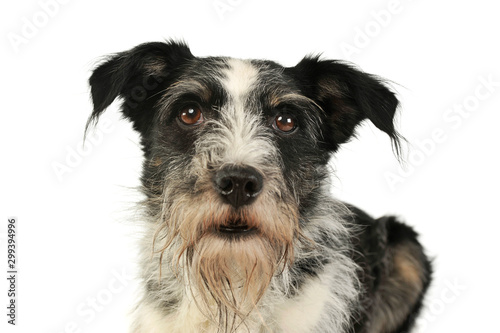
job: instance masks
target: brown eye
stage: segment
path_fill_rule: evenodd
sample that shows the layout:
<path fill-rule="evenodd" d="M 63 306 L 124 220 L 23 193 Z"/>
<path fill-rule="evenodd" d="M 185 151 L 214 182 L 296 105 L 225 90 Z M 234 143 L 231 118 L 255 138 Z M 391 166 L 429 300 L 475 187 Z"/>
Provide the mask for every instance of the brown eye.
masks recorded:
<path fill-rule="evenodd" d="M 295 121 L 292 117 L 285 115 L 278 115 L 275 119 L 275 121 L 273 125 L 274 128 L 282 132 L 288 133 L 293 131 L 296 127 Z"/>
<path fill-rule="evenodd" d="M 179 119 L 183 124 L 191 126 L 192 125 L 197 125 L 204 121 L 203 115 L 199 107 L 194 106 L 190 106 L 181 110 L 180 114 L 179 115 Z"/>

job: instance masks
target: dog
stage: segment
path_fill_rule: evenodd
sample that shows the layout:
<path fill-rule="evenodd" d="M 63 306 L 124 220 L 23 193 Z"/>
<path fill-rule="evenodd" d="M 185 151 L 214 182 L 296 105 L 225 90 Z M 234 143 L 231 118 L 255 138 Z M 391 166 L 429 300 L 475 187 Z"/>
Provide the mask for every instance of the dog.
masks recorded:
<path fill-rule="evenodd" d="M 330 194 L 328 161 L 341 145 L 354 136 L 356 127 L 366 119 L 389 136 L 397 155 L 403 139 L 394 127 L 394 117 L 400 103 L 385 81 L 342 61 L 324 60 L 317 56 L 307 56 L 294 67 L 284 67 L 269 60 L 244 60 L 227 57 L 195 57 L 184 42 L 168 41 L 141 44 L 130 50 L 109 56 L 93 70 L 89 81 L 94 109 L 87 123 L 86 132 L 115 99 L 122 98 L 121 111 L 139 133 L 144 157 L 142 179 L 144 232 L 141 243 L 141 297 L 135 309 L 131 331 L 136 333 L 237 332 L 347 332 L 382 333 L 409 332 L 414 325 L 431 279 L 431 264 L 413 229 L 391 215 L 375 219 L 356 207 L 335 199 Z"/>

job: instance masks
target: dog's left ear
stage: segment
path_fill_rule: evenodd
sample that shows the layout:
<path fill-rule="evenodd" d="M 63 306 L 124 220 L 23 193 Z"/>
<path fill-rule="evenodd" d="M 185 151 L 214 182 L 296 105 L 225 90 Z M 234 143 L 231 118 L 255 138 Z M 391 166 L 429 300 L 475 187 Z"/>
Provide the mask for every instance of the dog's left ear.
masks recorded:
<path fill-rule="evenodd" d="M 356 126 L 365 119 L 369 119 L 376 127 L 386 133 L 391 139 L 395 152 L 399 157 L 400 147 L 400 137 L 394 126 L 394 117 L 399 103 L 394 93 L 388 89 L 380 78 L 363 72 L 343 62 L 331 60 L 321 60 L 317 57 L 306 57 L 294 67 L 289 68 L 285 70 L 298 81 L 303 93 L 310 98 L 323 109 L 327 117 L 324 123 L 323 136 L 328 149 L 334 151 L 343 143 L 353 136 Z"/>
<path fill-rule="evenodd" d="M 145 43 L 137 46 L 130 50 L 113 55 L 95 69 L 90 77 L 89 82 L 94 109 L 87 123 L 86 131 L 91 124 L 96 122 L 105 109 L 118 97 L 124 99 L 120 109 L 126 118 L 131 121 L 135 129 L 144 136 L 151 124 L 151 120 L 154 115 L 153 111 L 156 100 L 160 98 L 159 93 L 166 86 L 169 76 L 190 59 L 194 58 L 187 45 L 181 42 L 168 41 Z"/>

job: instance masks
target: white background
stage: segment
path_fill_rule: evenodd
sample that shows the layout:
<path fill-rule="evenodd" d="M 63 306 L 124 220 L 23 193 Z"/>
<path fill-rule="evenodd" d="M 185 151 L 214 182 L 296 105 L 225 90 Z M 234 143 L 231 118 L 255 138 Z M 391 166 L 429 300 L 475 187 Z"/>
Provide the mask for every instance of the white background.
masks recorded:
<path fill-rule="evenodd" d="M 116 102 L 102 117 L 112 125 L 96 129 L 84 155 L 73 156 L 81 148 L 83 129 L 91 109 L 87 83 L 90 72 L 103 55 L 125 50 L 143 42 L 175 38 L 187 40 L 195 56 L 222 55 L 246 58 L 267 58 L 291 67 L 307 54 L 322 52 L 324 58 L 351 60 L 364 70 L 392 80 L 402 102 L 399 129 L 412 145 L 406 149 L 406 169 L 401 169 L 385 135 L 369 124 L 360 128 L 359 137 L 345 146 L 332 163 L 336 171 L 333 192 L 339 198 L 355 204 L 376 216 L 388 213 L 400 215 L 421 234 L 421 240 L 434 260 L 434 280 L 420 324 L 420 332 L 492 332 L 497 330 L 498 303 L 499 207 L 500 81 L 499 16 L 493 1 L 315 1 L 212 0 L 202 1 L 69 1 L 3 1 L 0 9 L 1 35 L 1 101 L 0 266 L 6 271 L 6 217 L 17 216 L 19 249 L 18 326 L 6 325 L 7 284 L 3 277 L 0 284 L 0 330 L 11 332 L 125 332 L 136 286 L 134 279 L 135 241 L 138 235 L 134 220 L 141 155 L 136 136 L 127 122 L 120 119 Z M 59 177 L 53 166 L 67 165 Z M 433 133 L 439 136 L 432 144 Z M 454 112 L 461 107 L 463 115 Z"/>

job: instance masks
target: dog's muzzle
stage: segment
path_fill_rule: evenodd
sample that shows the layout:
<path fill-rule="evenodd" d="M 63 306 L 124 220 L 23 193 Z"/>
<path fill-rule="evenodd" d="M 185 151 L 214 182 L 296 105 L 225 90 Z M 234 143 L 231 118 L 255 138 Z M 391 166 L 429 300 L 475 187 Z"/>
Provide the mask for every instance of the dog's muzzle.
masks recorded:
<path fill-rule="evenodd" d="M 261 192 L 263 187 L 263 177 L 255 168 L 247 166 L 228 166 L 219 170 L 215 175 L 213 180 L 214 182 L 215 188 L 223 200 L 231 205 L 236 209 L 242 206 L 251 204 Z"/>

